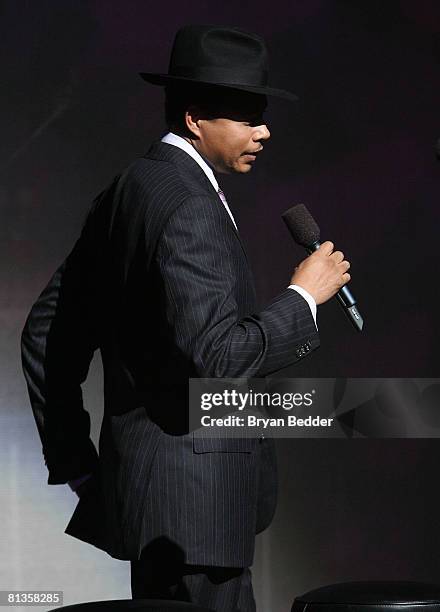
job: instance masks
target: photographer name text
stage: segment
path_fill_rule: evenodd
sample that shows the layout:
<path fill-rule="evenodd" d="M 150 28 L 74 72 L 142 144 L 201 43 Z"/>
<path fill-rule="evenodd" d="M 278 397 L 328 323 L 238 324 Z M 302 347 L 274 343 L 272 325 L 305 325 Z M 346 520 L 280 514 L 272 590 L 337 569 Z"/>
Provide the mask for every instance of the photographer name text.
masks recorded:
<path fill-rule="evenodd" d="M 254 415 L 239 416 L 235 415 L 229 415 L 221 418 L 217 418 L 206 415 L 200 418 L 202 427 L 248 427 L 263 428 L 306 427 L 330 427 L 335 419 L 331 418 L 323 418 L 319 416 L 308 416 L 300 418 L 294 415 L 289 415 L 285 417 L 273 418 L 258 417 Z"/>

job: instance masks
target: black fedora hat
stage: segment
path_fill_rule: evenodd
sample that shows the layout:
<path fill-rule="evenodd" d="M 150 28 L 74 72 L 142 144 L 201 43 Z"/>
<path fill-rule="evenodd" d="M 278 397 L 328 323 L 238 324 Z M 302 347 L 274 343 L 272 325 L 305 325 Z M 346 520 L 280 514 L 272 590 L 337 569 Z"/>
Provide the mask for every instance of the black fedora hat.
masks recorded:
<path fill-rule="evenodd" d="M 140 73 L 141 78 L 153 84 L 162 85 L 200 83 L 230 88 L 287 99 L 293 101 L 298 99 L 296 95 L 290 92 L 268 86 L 268 55 L 265 41 L 258 35 L 233 27 L 209 25 L 186 25 L 177 32 L 172 49 L 168 73 Z"/>

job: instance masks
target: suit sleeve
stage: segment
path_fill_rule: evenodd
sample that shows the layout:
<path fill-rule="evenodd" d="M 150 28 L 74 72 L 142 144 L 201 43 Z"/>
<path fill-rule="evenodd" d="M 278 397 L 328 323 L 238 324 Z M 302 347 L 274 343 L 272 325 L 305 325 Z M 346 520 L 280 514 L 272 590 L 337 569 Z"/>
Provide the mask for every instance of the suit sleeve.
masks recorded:
<path fill-rule="evenodd" d="M 319 338 L 309 306 L 300 294 L 286 287 L 264 310 L 240 318 L 234 289 L 243 279 L 238 276 L 236 256 L 226 244 L 224 218 L 213 200 L 205 196 L 192 196 L 177 208 L 166 224 L 160 240 L 157 252 L 157 263 L 163 280 L 167 307 L 167 320 L 177 346 L 193 364 L 199 377 L 251 377 L 264 376 L 289 365 L 319 346 Z"/>
<path fill-rule="evenodd" d="M 32 308 L 24 326 L 21 339 L 22 365 L 28 388 L 32 408 L 42 442 L 44 458 L 49 471 L 48 484 L 60 484 L 94 471 L 97 465 L 98 455 L 90 437 L 90 416 L 83 406 L 81 383 L 85 380 L 96 345 L 95 331 L 90 316 L 88 304 L 89 297 L 84 280 L 84 258 L 82 236 L 69 256 L 57 270 Z"/>

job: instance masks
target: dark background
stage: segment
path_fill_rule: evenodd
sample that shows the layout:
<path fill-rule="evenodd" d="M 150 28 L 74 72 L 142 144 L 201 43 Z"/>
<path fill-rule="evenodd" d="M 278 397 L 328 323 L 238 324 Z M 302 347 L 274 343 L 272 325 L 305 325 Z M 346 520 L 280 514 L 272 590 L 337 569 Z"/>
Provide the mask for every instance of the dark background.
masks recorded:
<path fill-rule="evenodd" d="M 99 555 L 92 562 L 107 569 L 92 592 L 71 578 L 76 566 L 89 567 L 88 549 L 61 534 L 76 500 L 66 488 L 44 486 L 47 478 L 20 370 L 18 347 L 19 335 L 30 306 L 73 245 L 93 197 L 164 131 L 162 89 L 142 82 L 137 71 L 166 71 L 174 32 L 185 23 L 216 23 L 238 26 L 264 35 L 270 50 L 271 84 L 298 93 L 299 103 L 270 100 L 268 123 L 272 137 L 249 175 L 219 177 L 251 259 L 262 307 L 288 284 L 294 267 L 304 255 L 292 242 L 279 214 L 298 201 L 306 203 L 321 227 L 322 238 L 334 241 L 352 263 L 352 287 L 366 322 L 362 335 L 351 329 L 334 301 L 318 308 L 321 348 L 301 364 L 282 371 L 280 377 L 437 377 L 439 372 L 437 350 L 439 331 L 438 302 L 440 163 L 435 160 L 434 145 L 440 134 L 440 6 L 438 1 L 385 1 L 311 0 L 206 4 L 193 1 L 185 2 L 43 0 L 0 2 L 1 119 L 0 158 L 0 295 L 2 478 L 6 479 L 4 553 L 8 569 L 5 587 L 48 588 L 56 574 L 58 589 L 69 583 L 71 602 L 108 597 L 110 582 L 116 597 L 129 596 L 125 574 L 114 580 L 113 567 Z M 437 467 L 440 455 L 437 440 L 278 440 L 280 463 L 280 503 L 273 527 L 258 539 L 254 574 L 260 610 L 279 612 L 301 591 L 335 581 L 368 578 L 416 579 L 440 582 L 438 547 L 440 535 Z M 96 440 L 102 406 L 100 364 L 95 360 L 85 394 Z M 51 545 L 42 548 L 41 528 Z M 69 557 L 71 566 L 59 562 Z"/>

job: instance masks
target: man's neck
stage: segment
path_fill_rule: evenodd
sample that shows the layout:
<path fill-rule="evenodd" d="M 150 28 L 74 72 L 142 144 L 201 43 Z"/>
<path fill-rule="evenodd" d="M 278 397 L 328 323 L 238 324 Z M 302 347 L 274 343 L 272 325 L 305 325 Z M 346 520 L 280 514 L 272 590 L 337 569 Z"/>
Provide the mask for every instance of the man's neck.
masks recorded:
<path fill-rule="evenodd" d="M 177 129 L 170 129 L 171 133 L 172 133 L 182 138 L 192 146 L 195 150 L 203 159 L 207 165 L 211 168 L 214 173 L 218 173 L 216 169 L 212 163 L 200 150 L 197 145 L 198 139 L 191 138 Z"/>

